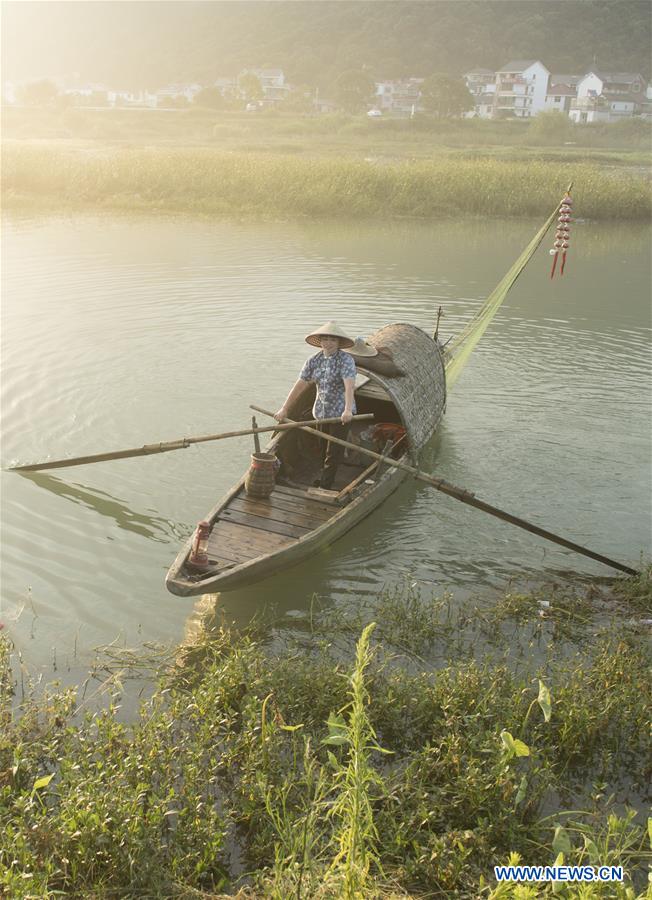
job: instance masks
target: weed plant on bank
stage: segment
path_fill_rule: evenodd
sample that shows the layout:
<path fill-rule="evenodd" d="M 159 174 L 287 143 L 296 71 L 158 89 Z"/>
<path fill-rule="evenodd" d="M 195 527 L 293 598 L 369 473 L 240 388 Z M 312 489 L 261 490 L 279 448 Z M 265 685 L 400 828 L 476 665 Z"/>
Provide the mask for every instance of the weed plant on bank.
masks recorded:
<path fill-rule="evenodd" d="M 453 616 L 447 600 L 426 597 L 408 586 L 383 592 L 376 605 L 348 621 L 313 610 L 294 642 L 272 656 L 263 633 L 236 634 L 220 626 L 184 654 L 184 664 L 162 675 L 158 690 L 131 726 L 117 722 L 121 685 L 114 678 L 105 710 L 75 718 L 75 692 L 36 694 L 12 713 L 8 640 L 0 642 L 0 888 L 9 898 L 52 897 L 57 891 L 76 897 L 210 897 L 224 891 L 244 897 L 301 898 L 446 897 L 531 898 L 551 895 L 553 888 L 496 886 L 492 866 L 508 862 L 624 865 L 624 885 L 556 885 L 556 897 L 643 899 L 651 853 L 644 812 L 650 785 L 650 653 L 644 616 L 649 615 L 650 571 L 619 585 L 616 593 L 510 593 L 496 603 L 470 604 Z M 404 622 L 396 645 L 391 639 L 398 621 Z M 437 665 L 423 663 L 434 648 Z M 367 619 L 381 611 L 377 626 Z"/>
<path fill-rule="evenodd" d="M 4 206 L 84 207 L 134 210 L 138 209 L 224 216 L 343 218 L 413 217 L 422 219 L 461 216 L 546 216 L 572 180 L 574 184 L 575 208 L 583 219 L 649 220 L 652 209 L 651 185 L 645 178 L 584 163 L 443 157 L 433 159 L 385 163 L 348 158 L 306 158 L 278 155 L 227 153 L 205 148 L 190 149 L 181 147 L 60 149 L 50 146 L 9 143 L 3 153 Z"/>

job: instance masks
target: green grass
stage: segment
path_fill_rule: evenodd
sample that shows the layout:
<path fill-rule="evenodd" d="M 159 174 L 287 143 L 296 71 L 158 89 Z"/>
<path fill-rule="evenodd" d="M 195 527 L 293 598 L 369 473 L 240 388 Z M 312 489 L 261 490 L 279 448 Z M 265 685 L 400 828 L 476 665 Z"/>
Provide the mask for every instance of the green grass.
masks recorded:
<path fill-rule="evenodd" d="M 540 216 L 549 213 L 571 179 L 575 182 L 574 197 L 582 218 L 648 220 L 652 209 L 649 183 L 641 178 L 585 164 L 442 157 L 427 161 L 408 161 L 382 164 L 354 159 L 305 158 L 293 156 L 227 154 L 209 149 L 168 148 L 58 149 L 52 146 L 8 144 L 3 154 L 3 179 L 5 207 L 36 204 L 117 209 L 141 209 L 225 216 L 386 218 L 391 217 L 442 218 L 462 215 L 491 216 Z"/>
<path fill-rule="evenodd" d="M 284 152 L 281 148 L 291 146 L 292 152 L 312 156 L 377 156 L 389 159 L 430 158 L 434 155 L 469 151 L 481 154 L 504 154 L 524 158 L 542 153 L 570 158 L 604 158 L 605 154 L 625 165 L 649 165 L 651 161 L 652 129 L 649 123 L 633 119 L 613 125 L 597 124 L 578 126 L 554 116 L 527 122 L 515 120 L 478 120 L 460 119 L 440 120 L 426 116 L 404 119 L 388 117 L 370 120 L 364 116 L 349 116 L 343 113 L 315 116 L 295 116 L 272 109 L 255 115 L 234 111 L 213 112 L 197 108 L 180 111 L 69 108 L 60 111 L 30 108 L 4 108 L 3 113 L 4 138 L 45 141 L 79 141 L 125 145 L 203 146 L 230 152 L 241 152 L 245 146 L 253 152 Z"/>
<path fill-rule="evenodd" d="M 555 618 L 539 617 L 540 594 L 484 604 L 481 618 L 472 602 L 452 616 L 449 602 L 416 595 L 414 588 L 384 592 L 376 606 L 348 622 L 313 611 L 298 642 L 272 655 L 258 634 L 241 635 L 219 627 L 185 654 L 185 664 L 163 672 L 158 688 L 131 726 L 118 722 L 121 684 L 112 678 L 105 708 L 79 719 L 74 691 L 28 695 L 16 712 L 11 710 L 10 644 L 0 639 L 0 890 L 12 898 L 67 896 L 103 898 L 239 896 L 276 898 L 515 897 L 549 896 L 553 889 L 497 887 L 492 866 L 519 855 L 527 863 L 552 864 L 563 846 L 565 862 L 622 864 L 627 872 L 624 886 L 560 888 L 564 898 L 644 898 L 650 846 L 642 810 L 650 782 L 650 651 L 644 635 L 626 620 L 626 609 L 644 610 L 648 577 L 615 583 L 613 619 L 606 624 L 594 591 L 586 591 L 576 632 L 559 632 Z M 414 664 L 407 623 L 394 645 L 391 625 L 401 617 L 416 627 L 426 622 L 429 642 L 448 651 L 434 667 Z M 381 610 L 388 623 L 369 624 L 368 617 Z M 415 646 L 426 656 L 423 636 L 414 635 Z M 543 630 L 542 651 L 537 655 L 536 629 Z"/>

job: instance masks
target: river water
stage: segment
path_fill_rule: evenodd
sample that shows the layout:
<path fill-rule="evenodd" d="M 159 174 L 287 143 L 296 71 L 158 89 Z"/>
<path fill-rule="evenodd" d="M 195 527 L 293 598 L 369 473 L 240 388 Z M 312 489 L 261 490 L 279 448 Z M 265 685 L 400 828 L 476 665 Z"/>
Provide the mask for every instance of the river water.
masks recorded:
<path fill-rule="evenodd" d="M 187 217 L 74 216 L 6 217 L 3 246 L 2 363 L 3 469 L 10 465 L 129 447 L 187 436 L 249 427 L 251 403 L 278 409 L 309 351 L 303 335 L 332 317 L 353 335 L 364 335 L 391 321 L 407 321 L 432 332 L 438 305 L 445 310 L 439 332 L 445 341 L 468 321 L 540 225 L 529 221 L 362 224 L 234 224 Z M 124 460 L 28 476 L 2 471 L 2 572 L 0 619 L 31 669 L 75 679 L 99 645 L 180 641 L 201 610 L 215 606 L 240 623 L 273 604 L 288 623 L 309 608 L 313 594 L 343 605 L 372 600 L 381 587 L 408 578 L 436 591 L 451 590 L 456 597 L 503 586 L 509 576 L 561 579 L 566 572 L 605 576 L 613 571 L 510 526 L 409 481 L 372 517 L 312 560 L 250 588 L 195 602 L 174 597 L 164 588 L 164 576 L 183 539 L 248 465 L 251 439 L 240 438 L 143 459 Z M 644 226 L 577 224 L 565 276 L 550 282 L 547 241 L 521 276 L 451 392 L 442 429 L 423 457 L 423 468 L 476 492 L 479 497 L 631 565 L 652 552 L 650 232 Z"/>

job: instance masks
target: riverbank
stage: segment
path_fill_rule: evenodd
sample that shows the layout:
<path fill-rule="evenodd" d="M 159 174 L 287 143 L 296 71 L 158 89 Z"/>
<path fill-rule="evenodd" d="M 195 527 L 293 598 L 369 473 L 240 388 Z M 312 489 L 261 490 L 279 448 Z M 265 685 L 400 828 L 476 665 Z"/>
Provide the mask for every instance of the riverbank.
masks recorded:
<path fill-rule="evenodd" d="M 222 893 L 244 897 L 541 897 L 554 889 L 497 887 L 492 866 L 520 858 L 530 864 L 623 865 L 625 884 L 583 887 L 582 897 L 644 898 L 650 843 L 642 812 L 650 798 L 649 684 L 649 619 L 652 608 L 652 580 L 649 566 L 640 578 L 590 584 L 574 592 L 553 587 L 533 593 L 511 591 L 496 600 L 472 601 L 453 612 L 449 598 L 426 597 L 407 585 L 374 599 L 374 625 L 364 604 L 344 618 L 315 606 L 284 645 L 270 641 L 270 626 L 239 633 L 216 625 L 163 672 L 156 692 L 131 727 L 116 720 L 122 688 L 118 675 L 106 681 L 106 708 L 81 720 L 76 693 L 51 691 L 24 701 L 19 716 L 12 715 L 8 641 L 0 643 L 0 884 L 10 897 L 51 897 L 55 890 L 82 897 L 212 897 Z M 557 885 L 558 896 L 580 897 L 578 887 Z"/>
<path fill-rule="evenodd" d="M 347 159 L 304 158 L 279 155 L 226 153 L 209 148 L 121 147 L 62 147 L 9 141 L 3 152 L 3 200 L 5 208 L 42 207 L 145 210 L 227 216 L 251 216 L 282 219 L 343 217 L 350 219 L 405 217 L 429 219 L 471 215 L 486 217 L 527 216 L 540 217 L 550 213 L 570 181 L 574 182 L 575 208 L 580 219 L 648 221 L 652 212 L 650 181 L 637 175 L 613 171 L 594 164 L 451 157 L 394 162 Z"/>
<path fill-rule="evenodd" d="M 183 109 L 156 109 L 84 107 L 53 108 L 7 107 L 3 109 L 3 139 L 62 143 L 74 141 L 133 146 L 196 146 L 237 153 L 260 152 L 319 157 L 380 157 L 387 160 L 430 159 L 435 155 L 450 153 L 489 157 L 493 155 L 521 159 L 533 157 L 650 168 L 652 123 L 638 119 L 626 119 L 617 124 L 593 123 L 580 125 L 558 115 L 528 119 L 440 119 L 422 114 L 411 118 L 380 117 L 371 119 L 364 115 L 349 115 L 342 112 L 323 115 L 294 115 L 270 108 L 254 114 L 233 110 L 214 110 L 198 107 Z"/>

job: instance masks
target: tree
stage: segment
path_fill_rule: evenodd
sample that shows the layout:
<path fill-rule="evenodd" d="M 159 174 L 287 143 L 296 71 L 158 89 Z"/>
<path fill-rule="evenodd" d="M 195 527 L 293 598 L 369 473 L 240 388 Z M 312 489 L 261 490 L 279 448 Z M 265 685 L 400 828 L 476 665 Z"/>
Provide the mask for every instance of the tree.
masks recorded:
<path fill-rule="evenodd" d="M 307 114 L 314 111 L 315 103 L 314 90 L 307 86 L 300 86 L 290 92 L 283 102 L 281 107 L 284 112 L 290 112 L 298 114 Z"/>
<path fill-rule="evenodd" d="M 254 102 L 263 99 L 264 93 L 260 79 L 252 72 L 247 72 L 239 78 L 239 86 L 247 102 Z"/>
<path fill-rule="evenodd" d="M 168 108 L 182 109 L 190 106 L 190 102 L 186 96 L 182 94 L 179 94 L 174 96 L 167 99 L 166 104 Z"/>
<path fill-rule="evenodd" d="M 439 117 L 446 117 L 459 116 L 464 112 L 474 108 L 473 99 L 462 80 L 441 74 L 435 74 L 426 79 L 421 88 L 421 100 L 425 109 Z"/>
<path fill-rule="evenodd" d="M 52 81 L 45 80 L 31 82 L 18 89 L 18 97 L 23 104 L 30 106 L 48 106 L 53 104 L 58 94 L 58 90 L 56 86 Z"/>
<path fill-rule="evenodd" d="M 220 90 L 216 87 L 206 87 L 199 91 L 193 99 L 193 103 L 198 106 L 211 109 L 220 109 L 224 108 L 225 104 L 224 98 Z"/>
<path fill-rule="evenodd" d="M 335 81 L 333 91 L 335 100 L 348 112 L 352 113 L 364 111 L 374 93 L 375 88 L 373 80 L 365 71 L 350 69 L 341 73 Z"/>
<path fill-rule="evenodd" d="M 574 136 L 574 124 L 566 114 L 559 111 L 550 110 L 541 112 L 532 119 L 527 129 L 527 139 L 529 143 L 540 144 L 562 144 Z"/>

